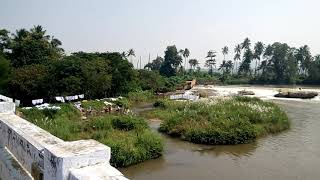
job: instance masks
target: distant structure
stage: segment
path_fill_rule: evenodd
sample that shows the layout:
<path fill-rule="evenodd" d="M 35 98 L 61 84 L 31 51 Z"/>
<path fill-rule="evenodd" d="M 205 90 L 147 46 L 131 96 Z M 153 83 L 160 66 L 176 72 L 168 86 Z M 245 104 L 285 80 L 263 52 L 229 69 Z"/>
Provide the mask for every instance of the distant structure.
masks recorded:
<path fill-rule="evenodd" d="M 196 84 L 196 79 L 191 79 L 193 80 L 189 80 L 185 82 L 185 84 L 184 89 L 187 90 L 192 89 Z"/>

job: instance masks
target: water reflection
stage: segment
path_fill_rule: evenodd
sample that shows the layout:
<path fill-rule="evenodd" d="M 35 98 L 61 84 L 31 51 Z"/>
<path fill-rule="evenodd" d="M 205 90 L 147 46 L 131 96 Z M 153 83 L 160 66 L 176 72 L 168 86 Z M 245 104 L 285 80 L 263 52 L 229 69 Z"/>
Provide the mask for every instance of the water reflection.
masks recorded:
<path fill-rule="evenodd" d="M 255 143 L 232 146 L 210 146 L 194 144 L 188 142 L 162 135 L 165 141 L 165 151 L 163 157 L 156 159 L 147 161 L 143 163 L 126 168 L 120 169 L 124 174 L 131 179 L 146 180 L 178 179 L 189 180 L 197 179 L 206 180 L 217 179 L 222 180 L 235 179 L 239 180 L 256 179 L 282 179 L 286 180 L 299 179 L 320 179 L 320 173 L 317 169 L 320 165 L 320 123 L 319 119 L 320 108 L 320 104 L 306 101 L 301 102 L 283 101 L 276 101 L 288 114 L 292 123 L 291 129 L 284 132 L 259 139 Z M 160 123 L 159 121 L 151 121 L 150 126 L 156 131 Z"/>

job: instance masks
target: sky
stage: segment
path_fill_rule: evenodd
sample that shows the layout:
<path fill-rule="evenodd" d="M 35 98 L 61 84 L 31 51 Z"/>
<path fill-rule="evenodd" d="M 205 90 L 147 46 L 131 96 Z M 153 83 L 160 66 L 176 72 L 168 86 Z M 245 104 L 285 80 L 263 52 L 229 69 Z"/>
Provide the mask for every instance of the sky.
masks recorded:
<path fill-rule="evenodd" d="M 320 0 L 314 0 L 89 0 L 0 0 L 0 29 L 4 28 L 12 32 L 21 28 L 29 29 L 36 25 L 41 25 L 46 29 L 48 34 L 62 41 L 62 46 L 68 54 L 79 51 L 94 52 L 117 51 L 121 52 L 133 48 L 136 53 L 135 61 L 142 57 L 142 64 L 148 63 L 149 52 L 152 60 L 158 55 L 162 57 L 167 46 L 174 45 L 179 49 L 189 48 L 190 52 L 190 58 L 197 58 L 203 67 L 205 60 L 206 54 L 210 49 L 218 52 L 217 60 L 219 65 L 223 58 L 221 51 L 222 47 L 228 46 L 230 52 L 226 59 L 233 60 L 233 50 L 236 44 L 240 43 L 248 36 L 253 43 L 260 41 L 269 44 L 275 42 L 284 42 L 292 46 L 297 47 L 308 44 L 313 55 L 320 54 Z"/>

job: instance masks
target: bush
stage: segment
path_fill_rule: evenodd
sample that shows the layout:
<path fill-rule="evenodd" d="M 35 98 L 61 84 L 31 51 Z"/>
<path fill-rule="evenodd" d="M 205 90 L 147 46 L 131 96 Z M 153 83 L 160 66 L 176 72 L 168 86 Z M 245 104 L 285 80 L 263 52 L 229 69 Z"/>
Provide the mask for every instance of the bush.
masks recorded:
<path fill-rule="evenodd" d="M 110 138 L 103 139 L 103 142 L 109 146 L 112 150 L 112 154 L 110 162 L 113 166 L 118 167 L 124 167 L 132 164 L 136 164 L 144 161 L 148 159 L 152 159 L 161 156 L 163 149 L 163 144 L 160 136 L 154 133 L 149 130 L 145 130 L 137 134 L 131 131 L 128 135 L 125 134 L 121 131 L 117 131 L 113 132 Z M 115 137 L 112 136 L 117 136 L 117 141 Z"/>
<path fill-rule="evenodd" d="M 120 107 L 127 108 L 131 105 L 130 104 L 127 98 L 120 98 L 115 101 L 113 103 Z"/>
<path fill-rule="evenodd" d="M 70 104 L 61 104 L 61 109 L 56 112 L 52 119 L 47 117 L 48 112 L 34 108 L 29 110 L 20 109 L 23 115 L 26 119 L 51 133 L 52 134 L 64 140 L 69 141 L 84 139 L 94 139 L 110 147 L 112 152 L 111 160 L 110 161 L 113 166 L 120 167 L 127 166 L 141 162 L 161 156 L 163 149 L 163 145 L 161 136 L 151 131 L 144 119 L 135 116 L 117 115 L 108 115 L 90 118 L 89 121 L 83 121 L 78 110 Z"/>
<path fill-rule="evenodd" d="M 185 140 L 196 143 L 207 144 L 238 144 L 247 143 L 253 141 L 258 137 L 271 133 L 276 133 L 289 128 L 290 124 L 287 115 L 277 106 L 273 103 L 269 102 L 265 102 L 257 98 L 243 97 L 236 96 L 230 99 L 215 99 L 202 102 L 163 101 L 164 105 L 163 108 L 160 108 L 147 114 L 150 117 L 156 117 L 162 120 L 159 130 L 171 136 L 177 136 Z"/>
<path fill-rule="evenodd" d="M 154 96 L 155 95 L 151 92 L 153 91 L 140 91 L 136 92 L 132 92 L 128 93 L 128 98 L 130 102 L 136 103 L 147 102 L 153 100 Z"/>
<path fill-rule="evenodd" d="M 81 102 L 81 106 L 85 109 L 90 109 L 90 108 L 94 110 L 99 111 L 99 112 L 104 110 L 105 105 L 103 101 L 97 101 L 92 100 L 88 101 L 85 101 Z"/>
<path fill-rule="evenodd" d="M 165 103 L 162 101 L 158 100 L 152 105 L 155 107 L 165 108 Z"/>
<path fill-rule="evenodd" d="M 125 131 L 129 131 L 135 129 L 146 129 L 148 126 L 146 122 L 143 119 L 135 117 L 129 116 L 120 116 L 112 118 L 112 125 L 114 129 L 124 130 Z"/>

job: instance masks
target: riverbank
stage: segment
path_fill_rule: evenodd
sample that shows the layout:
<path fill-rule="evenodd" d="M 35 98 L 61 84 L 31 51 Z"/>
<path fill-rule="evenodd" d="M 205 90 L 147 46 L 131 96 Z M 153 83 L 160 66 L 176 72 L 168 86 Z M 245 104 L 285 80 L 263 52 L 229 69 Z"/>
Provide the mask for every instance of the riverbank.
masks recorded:
<path fill-rule="evenodd" d="M 294 180 L 307 179 L 320 179 L 320 173 L 314 169 L 320 165 L 320 158 L 318 149 L 320 148 L 319 133 L 320 123 L 319 118 L 320 102 L 305 100 L 296 102 L 279 100 L 272 100 L 287 113 L 291 122 L 290 130 L 275 134 L 259 138 L 254 142 L 248 144 L 230 145 L 220 145 L 216 146 L 210 145 L 195 144 L 187 141 L 182 141 L 178 138 L 173 138 L 161 133 L 162 138 L 165 140 L 165 148 L 163 156 L 157 159 L 151 160 L 125 168 L 120 169 L 128 178 L 133 179 L 145 180 L 178 179 L 190 180 L 197 179 L 207 180 L 218 179 L 236 179 L 240 180 L 255 179 L 267 180 L 272 179 Z M 156 131 L 160 126 L 160 122 L 152 122 L 150 124 Z"/>
<path fill-rule="evenodd" d="M 146 117 L 151 118 L 158 118 L 162 120 L 159 130 L 171 136 L 178 137 L 184 140 L 195 143 L 216 145 L 227 144 L 240 144 L 252 142 L 258 137 L 279 132 L 287 129 L 291 126 L 289 120 L 286 114 L 278 106 L 271 102 L 266 102 L 257 98 L 253 98 L 236 96 L 237 97 L 232 97 L 209 99 L 202 100 L 194 102 L 176 101 L 161 101 L 154 104 L 159 108 L 146 114 Z"/>
<path fill-rule="evenodd" d="M 238 92 L 243 90 L 247 91 L 251 91 L 255 94 L 248 97 L 257 97 L 264 100 L 282 100 L 301 101 L 305 101 L 302 99 L 296 98 L 292 98 L 288 99 L 288 98 L 275 97 L 275 95 L 279 93 L 279 91 L 300 91 L 300 90 L 308 92 L 316 92 L 320 94 L 320 89 L 319 87 L 307 86 L 249 86 L 251 85 L 243 86 L 245 85 L 240 86 L 234 85 L 226 86 L 204 85 L 197 85 L 191 90 L 189 91 L 198 92 L 207 92 L 207 94 L 212 95 L 208 98 L 218 96 L 229 96 L 238 95 Z M 320 96 L 316 96 L 315 98 L 309 99 L 306 101 L 320 101 Z"/>
<path fill-rule="evenodd" d="M 110 147 L 112 156 L 110 162 L 114 167 L 123 167 L 139 163 L 149 159 L 157 158 L 163 154 L 163 142 L 159 135 L 151 130 L 144 119 L 130 114 L 126 115 L 118 112 L 102 114 L 93 114 L 84 119 L 82 117 L 80 112 L 72 103 L 55 105 L 61 109 L 39 109 L 35 108 L 27 109 L 19 109 L 18 114 L 41 128 L 66 141 L 70 141 L 86 139 L 94 139 Z M 101 112 L 103 102 L 95 101 L 97 102 L 85 102 L 85 107 L 89 106 L 91 111 Z"/>

